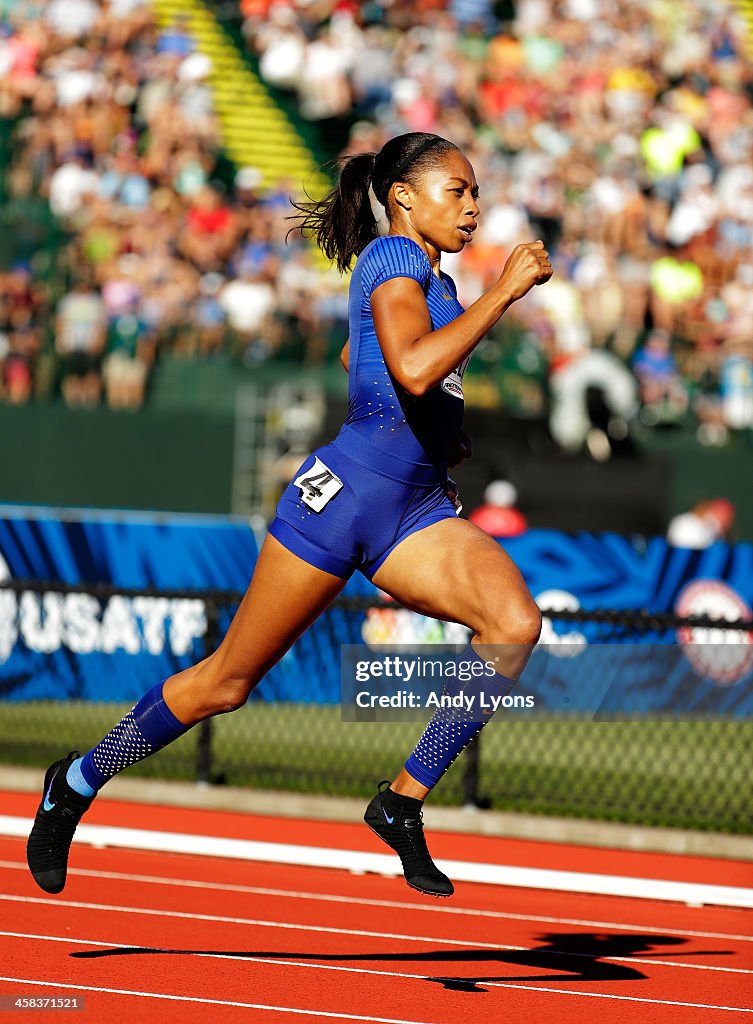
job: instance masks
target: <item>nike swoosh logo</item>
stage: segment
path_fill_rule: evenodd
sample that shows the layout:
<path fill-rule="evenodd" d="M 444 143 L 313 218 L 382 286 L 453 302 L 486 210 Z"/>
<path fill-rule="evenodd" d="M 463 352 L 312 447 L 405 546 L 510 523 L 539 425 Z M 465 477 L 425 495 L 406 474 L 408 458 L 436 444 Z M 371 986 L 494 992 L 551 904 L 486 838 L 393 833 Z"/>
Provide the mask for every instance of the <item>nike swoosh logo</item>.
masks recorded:
<path fill-rule="evenodd" d="M 43 806 L 45 811 L 51 811 L 56 806 L 56 802 L 50 802 L 49 798 L 53 782 L 57 775 L 59 767 L 54 774 L 44 798 Z"/>
<path fill-rule="evenodd" d="M 394 816 L 389 816 L 387 813 L 386 809 L 382 806 L 383 813 L 386 820 L 391 825 L 394 821 Z"/>

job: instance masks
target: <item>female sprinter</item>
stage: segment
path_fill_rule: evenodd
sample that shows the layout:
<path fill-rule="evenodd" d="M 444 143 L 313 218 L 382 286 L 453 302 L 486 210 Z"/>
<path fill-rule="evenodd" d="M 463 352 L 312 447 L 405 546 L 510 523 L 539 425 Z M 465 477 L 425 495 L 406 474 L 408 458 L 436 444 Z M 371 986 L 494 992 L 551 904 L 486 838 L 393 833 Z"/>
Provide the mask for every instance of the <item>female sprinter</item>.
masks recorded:
<path fill-rule="evenodd" d="M 499 545 L 472 523 L 457 518 L 446 469 L 469 453 L 460 435 L 463 373 L 473 349 L 513 302 L 552 276 L 551 264 L 540 240 L 515 247 L 496 283 L 464 312 L 451 279 L 440 271 L 441 252 L 457 252 L 470 242 L 479 215 L 478 188 L 472 166 L 455 144 L 432 134 L 410 133 L 392 139 L 378 152 L 344 160 L 339 183 L 321 202 L 296 204 L 301 225 L 343 272 L 357 255 L 349 292 L 349 339 L 342 356 L 351 378 L 347 420 L 336 439 L 309 457 L 282 496 L 246 593 L 220 647 L 207 658 L 155 685 L 99 743 L 82 757 L 75 751 L 49 767 L 26 853 L 30 869 L 40 888 L 55 894 L 64 888 L 70 844 L 77 824 L 98 791 L 115 773 L 159 750 L 205 718 L 239 709 L 265 674 L 336 597 L 356 568 L 406 607 L 436 618 L 464 623 L 475 634 L 463 658 L 482 662 L 480 651 L 497 644 L 494 682 L 505 694 L 520 674 L 539 636 L 541 615 L 516 567 Z M 421 802 L 484 721 L 457 721 L 438 710 L 394 781 L 380 784 L 364 816 L 367 823 L 400 857 L 407 883 L 424 893 L 449 897 L 454 886 L 431 860 L 423 833 Z M 390 233 L 379 237 L 370 201 L 370 189 L 386 210 Z"/>

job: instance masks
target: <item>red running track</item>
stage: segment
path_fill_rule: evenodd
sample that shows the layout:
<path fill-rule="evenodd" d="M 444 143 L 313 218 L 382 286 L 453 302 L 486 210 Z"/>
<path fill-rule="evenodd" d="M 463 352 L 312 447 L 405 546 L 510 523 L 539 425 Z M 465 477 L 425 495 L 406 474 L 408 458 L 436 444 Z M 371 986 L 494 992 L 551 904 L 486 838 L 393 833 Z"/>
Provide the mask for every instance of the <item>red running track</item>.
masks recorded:
<path fill-rule="evenodd" d="M 453 900 L 439 902 L 411 891 L 402 880 L 323 869 L 74 845 L 68 883 L 63 893 L 52 897 L 39 890 L 26 870 L 23 839 L 0 838 L 0 977 L 0 996 L 84 997 L 84 1011 L 1 1013 L 4 1021 L 71 1019 L 75 1024 L 113 1020 L 182 1022 L 381 1021 L 452 1024 L 478 1017 L 515 1024 L 536 1020 L 570 1022 L 713 1024 L 753 1021 L 753 911 L 461 883 Z M 436 856 L 749 886 L 751 864 L 436 833 L 430 839 Z M 358 826 L 130 804 L 100 799 L 87 816 L 87 822 L 384 852 L 367 830 Z M 32 817 L 38 798 L 27 794 L 2 794 L 2 812 Z"/>

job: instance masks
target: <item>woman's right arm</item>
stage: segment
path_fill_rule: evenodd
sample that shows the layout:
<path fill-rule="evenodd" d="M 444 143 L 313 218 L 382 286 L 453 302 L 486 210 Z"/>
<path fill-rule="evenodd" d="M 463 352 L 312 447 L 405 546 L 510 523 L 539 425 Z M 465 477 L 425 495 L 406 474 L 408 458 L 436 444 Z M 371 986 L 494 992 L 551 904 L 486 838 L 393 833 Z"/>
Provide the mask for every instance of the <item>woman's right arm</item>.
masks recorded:
<path fill-rule="evenodd" d="M 446 326 L 433 331 L 425 295 L 418 281 L 407 277 L 395 277 L 381 284 L 371 293 L 371 304 L 376 332 L 388 370 L 401 386 L 412 395 L 421 395 L 439 383 L 466 358 L 512 303 L 527 293 L 534 285 L 545 283 L 552 275 L 552 268 L 542 241 L 520 244 L 513 250 L 497 282 L 464 312 Z"/>

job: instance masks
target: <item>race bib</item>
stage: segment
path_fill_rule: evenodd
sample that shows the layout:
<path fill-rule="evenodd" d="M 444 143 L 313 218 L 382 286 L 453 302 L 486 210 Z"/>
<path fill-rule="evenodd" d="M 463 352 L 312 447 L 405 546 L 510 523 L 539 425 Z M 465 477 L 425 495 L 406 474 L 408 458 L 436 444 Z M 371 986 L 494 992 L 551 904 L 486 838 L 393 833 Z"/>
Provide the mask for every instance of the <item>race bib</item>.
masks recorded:
<path fill-rule="evenodd" d="M 463 399 L 464 397 L 462 382 L 462 378 L 457 371 L 452 371 L 442 382 L 441 386 L 442 390 L 451 395 Z"/>
<path fill-rule="evenodd" d="M 462 363 L 443 380 L 441 386 L 442 390 L 449 394 L 462 400 L 464 397 L 462 380 L 464 373 L 469 361 L 470 355 L 464 359 Z"/>
<path fill-rule="evenodd" d="M 314 465 L 295 479 L 293 484 L 301 489 L 301 501 L 315 512 L 321 512 L 327 504 L 343 487 L 343 482 L 316 456 Z"/>

